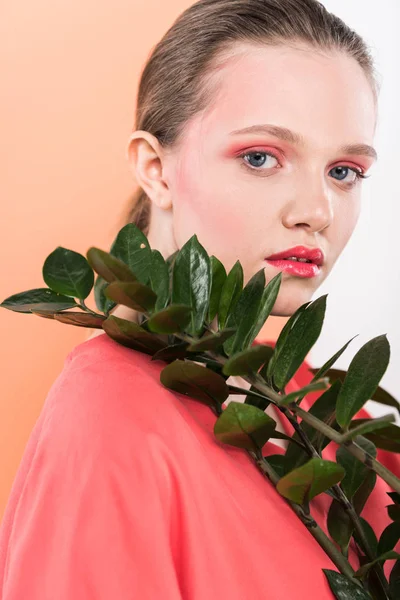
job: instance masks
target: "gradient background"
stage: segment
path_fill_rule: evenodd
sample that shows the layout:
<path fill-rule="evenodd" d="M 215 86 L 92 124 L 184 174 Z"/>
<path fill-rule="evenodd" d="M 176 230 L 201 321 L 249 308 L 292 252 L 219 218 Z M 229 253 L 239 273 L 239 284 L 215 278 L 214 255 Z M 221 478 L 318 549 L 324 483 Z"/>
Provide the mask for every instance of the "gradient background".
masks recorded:
<path fill-rule="evenodd" d="M 0 101 L 1 137 L 1 172 L 0 301 L 15 293 L 45 285 L 42 278 L 42 266 L 46 257 L 59 245 L 85 254 L 92 245 L 108 250 L 123 221 L 135 183 L 128 170 L 125 153 L 129 134 L 133 127 L 137 85 L 142 68 L 151 50 L 177 16 L 193 2 L 186 0 L 95 0 L 15 0 L 0 4 L 0 59 L 3 82 Z M 395 162 L 399 155 L 394 142 L 400 132 L 398 71 L 399 45 L 397 30 L 400 8 L 396 0 L 380 0 L 378 12 L 375 1 L 362 0 L 333 0 L 323 2 L 373 44 L 384 81 L 378 137 L 379 169 L 365 184 L 366 208 L 358 230 L 333 271 L 315 297 L 329 292 L 326 326 L 311 355 L 314 365 L 320 365 L 356 333 L 361 333 L 337 365 L 346 369 L 357 348 L 376 335 L 387 333 L 393 349 L 392 362 L 382 382 L 390 392 L 400 397 L 400 390 L 395 371 L 400 359 L 399 270 L 395 262 L 399 209 Z M 27 441 L 50 387 L 61 370 L 66 356 L 75 345 L 87 339 L 92 330 L 69 326 L 34 316 L 15 313 L 2 309 L 0 313 L 0 469 L 0 519 Z M 271 317 L 264 331 L 266 339 L 274 339 L 287 319 Z M 369 409 L 377 415 L 391 411 L 372 403 Z M 95 308 L 92 293 L 86 303 Z"/>

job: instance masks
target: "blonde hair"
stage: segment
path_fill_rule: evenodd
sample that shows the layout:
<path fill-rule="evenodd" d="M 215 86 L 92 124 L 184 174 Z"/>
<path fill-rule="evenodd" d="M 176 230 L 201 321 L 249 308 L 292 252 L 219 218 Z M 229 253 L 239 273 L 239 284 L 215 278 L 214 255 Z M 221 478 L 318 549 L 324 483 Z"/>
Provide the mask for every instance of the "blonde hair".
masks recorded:
<path fill-rule="evenodd" d="M 355 59 L 364 71 L 371 84 L 376 102 L 379 92 L 379 85 L 370 49 L 362 38 L 338 17 L 331 13 L 317 0 L 199 0 L 179 16 L 151 52 L 142 72 L 138 90 L 135 129 L 145 130 L 155 136 L 163 147 L 171 147 L 178 142 L 188 120 L 211 104 L 215 89 L 208 83 L 218 68 L 232 53 L 232 46 L 239 41 L 262 45 L 282 45 L 305 43 L 319 51 L 342 51 Z M 122 224 L 133 222 L 148 236 L 152 204 L 143 189 L 139 188 L 129 200 L 129 209 Z"/>

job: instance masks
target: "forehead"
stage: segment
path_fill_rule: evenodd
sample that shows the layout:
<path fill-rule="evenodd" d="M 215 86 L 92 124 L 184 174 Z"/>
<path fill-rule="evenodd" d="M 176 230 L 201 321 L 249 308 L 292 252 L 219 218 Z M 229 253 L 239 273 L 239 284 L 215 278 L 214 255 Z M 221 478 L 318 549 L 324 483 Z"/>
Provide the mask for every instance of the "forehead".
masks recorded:
<path fill-rule="evenodd" d="M 259 47 L 242 46 L 210 75 L 209 84 L 213 91 L 212 100 L 204 111 L 197 114 L 188 124 L 187 137 L 205 143 L 219 140 L 234 130 L 264 123 L 272 123 L 298 132 L 313 148 L 320 145 L 334 147 L 349 143 L 371 143 L 374 135 L 376 116 L 376 108 L 371 84 L 356 60 L 343 53 L 322 53 L 308 47 L 268 46 Z"/>

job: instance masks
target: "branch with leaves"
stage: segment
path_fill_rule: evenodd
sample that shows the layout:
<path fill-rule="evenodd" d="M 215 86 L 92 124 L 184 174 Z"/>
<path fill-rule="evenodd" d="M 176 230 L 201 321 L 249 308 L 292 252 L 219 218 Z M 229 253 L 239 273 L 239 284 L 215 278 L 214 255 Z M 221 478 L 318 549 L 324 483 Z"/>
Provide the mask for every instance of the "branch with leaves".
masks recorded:
<path fill-rule="evenodd" d="M 300 306 L 287 322 L 274 347 L 264 344 L 252 345 L 272 310 L 280 289 L 282 274 L 278 274 L 266 286 L 264 269 L 260 269 L 244 286 L 243 269 L 238 260 L 228 273 L 217 257 L 209 256 L 194 234 L 180 250 L 165 260 L 159 251 L 151 248 L 145 235 L 132 223 L 121 228 L 108 253 L 92 246 L 86 256 L 59 246 L 47 257 L 43 266 L 43 278 L 47 287 L 33 289 L 7 297 L 0 306 L 13 311 L 35 315 L 77 326 L 101 329 L 116 342 L 167 363 L 160 373 L 160 381 L 166 387 L 205 403 L 216 415 L 214 434 L 221 442 L 243 448 L 325 551 L 338 570 L 323 569 L 334 596 L 339 600 L 361 599 L 395 600 L 400 597 L 400 555 L 393 550 L 400 538 L 400 480 L 376 459 L 377 447 L 400 454 L 400 428 L 394 424 L 394 414 L 368 419 L 353 418 L 369 399 L 400 410 L 400 403 L 379 385 L 389 363 L 390 347 L 385 334 L 370 340 L 356 353 L 347 371 L 335 369 L 334 364 L 347 348 L 353 337 L 319 369 L 313 369 L 312 382 L 295 392 L 286 393 L 285 388 L 297 371 L 320 335 L 326 310 L 326 295 Z M 394 490 L 388 494 L 392 502 L 386 508 L 391 521 L 378 540 L 371 526 L 360 514 L 374 488 L 378 475 Z M 311 500 L 321 493 L 332 497 L 327 517 L 328 536 L 313 518 Z M 276 430 L 276 421 L 265 412 L 272 402 L 295 429 L 291 437 Z M 279 438 L 287 440 L 287 452 L 263 457 L 262 448 L 270 440 Z M 110 313 L 119 304 L 132 308 L 141 315 L 138 323 L 116 317 Z M 359 567 L 355 572 L 348 560 L 349 545 L 353 538 L 359 557 Z M 336 461 L 323 460 L 322 451 L 332 440 L 337 444 Z M 307 412 L 300 404 L 307 394 L 316 391 L 323 391 Z M 250 383 L 250 390 L 231 385 L 226 380 L 235 374 Z M 396 558 L 388 581 L 383 570 L 384 561 Z M 87 306 L 85 300 L 93 289 L 98 313 Z M 225 401 L 233 394 L 245 394 L 245 402 Z M 211 328 L 216 320 L 217 330 Z"/>

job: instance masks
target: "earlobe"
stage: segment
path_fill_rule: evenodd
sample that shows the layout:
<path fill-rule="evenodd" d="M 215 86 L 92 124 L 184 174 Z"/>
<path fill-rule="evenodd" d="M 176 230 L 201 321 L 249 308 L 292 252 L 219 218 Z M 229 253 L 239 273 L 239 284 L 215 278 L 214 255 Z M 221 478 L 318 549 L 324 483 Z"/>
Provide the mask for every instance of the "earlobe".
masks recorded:
<path fill-rule="evenodd" d="M 170 191 L 166 182 L 163 178 L 163 168 L 164 154 L 163 149 L 157 138 L 148 132 L 143 130 L 136 130 L 131 135 L 129 139 L 126 154 L 129 167 L 135 179 L 139 185 L 154 204 L 163 209 L 171 208 Z"/>

